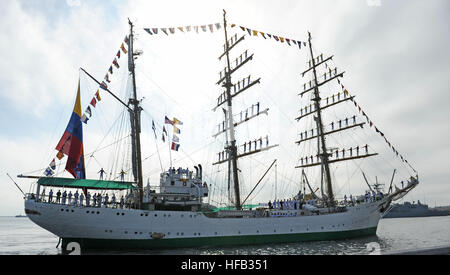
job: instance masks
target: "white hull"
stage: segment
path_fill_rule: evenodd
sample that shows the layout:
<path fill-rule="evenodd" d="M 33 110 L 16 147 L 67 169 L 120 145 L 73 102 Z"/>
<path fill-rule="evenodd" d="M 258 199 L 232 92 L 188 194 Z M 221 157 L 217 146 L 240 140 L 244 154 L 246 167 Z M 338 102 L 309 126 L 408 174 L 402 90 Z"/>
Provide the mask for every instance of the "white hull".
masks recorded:
<path fill-rule="evenodd" d="M 353 207 L 348 207 L 346 212 L 322 215 L 283 217 L 240 218 L 210 218 L 200 212 L 182 211 L 154 211 L 83 207 L 43 203 L 32 200 L 25 200 L 25 206 L 26 212 L 29 218 L 38 225 L 65 240 L 109 240 L 112 248 L 114 241 L 130 241 L 135 244 L 146 243 L 150 247 L 165 247 L 167 242 L 170 246 L 190 246 L 195 244 L 194 240 L 199 240 L 198 244 L 211 246 L 219 244 L 221 239 L 228 239 L 232 244 L 234 239 L 240 244 L 245 244 L 248 236 L 248 243 L 254 243 L 277 242 L 277 236 L 283 236 L 279 241 L 316 240 L 338 238 L 337 233 L 344 233 L 341 237 L 348 237 L 360 235 L 375 234 L 378 223 L 382 215 L 380 208 L 386 201 L 386 197 L 376 202 L 360 204 Z M 154 233 L 161 233 L 165 236 L 160 239 L 155 237 Z M 183 245 L 183 240 L 190 241 Z M 144 246 L 137 245 L 137 247 L 148 247 Z"/>

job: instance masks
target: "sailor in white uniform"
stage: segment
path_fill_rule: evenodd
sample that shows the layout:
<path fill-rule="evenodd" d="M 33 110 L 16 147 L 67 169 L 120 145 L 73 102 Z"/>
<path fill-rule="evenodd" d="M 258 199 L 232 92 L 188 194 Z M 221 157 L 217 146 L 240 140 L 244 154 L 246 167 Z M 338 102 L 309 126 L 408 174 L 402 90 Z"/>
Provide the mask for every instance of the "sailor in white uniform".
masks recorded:
<path fill-rule="evenodd" d="M 102 197 L 100 193 L 97 195 L 97 203 L 98 207 L 101 207 L 102 203 Z"/>
<path fill-rule="evenodd" d="M 108 194 L 106 194 L 104 200 L 104 207 L 107 208 L 107 203 L 108 205 L 109 198 Z"/>
<path fill-rule="evenodd" d="M 84 195 L 82 192 L 80 195 L 80 206 L 83 206 L 84 196 Z"/>
<path fill-rule="evenodd" d="M 114 192 L 111 199 L 111 203 L 114 208 L 116 203 L 116 198 Z"/>
<path fill-rule="evenodd" d="M 62 204 L 65 205 L 66 201 L 67 193 L 65 190 L 62 195 Z"/>
<path fill-rule="evenodd" d="M 74 194 L 74 205 L 77 205 L 78 204 L 78 200 L 79 196 L 78 189 Z"/>

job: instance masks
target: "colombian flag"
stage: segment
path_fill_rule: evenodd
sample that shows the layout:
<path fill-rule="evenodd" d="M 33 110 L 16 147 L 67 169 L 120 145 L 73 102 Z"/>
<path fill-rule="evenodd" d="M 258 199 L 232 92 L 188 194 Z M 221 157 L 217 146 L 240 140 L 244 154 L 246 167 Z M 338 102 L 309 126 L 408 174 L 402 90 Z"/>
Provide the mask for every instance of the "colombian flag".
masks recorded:
<path fill-rule="evenodd" d="M 80 95 L 80 82 L 79 80 L 77 95 L 75 104 L 73 112 L 69 122 L 63 136 L 57 145 L 56 150 L 63 153 L 68 156 L 68 158 L 65 169 L 72 174 L 74 178 L 81 179 L 85 179 L 85 165 L 84 161 L 83 140 L 83 135 L 81 117 L 82 117 Z"/>

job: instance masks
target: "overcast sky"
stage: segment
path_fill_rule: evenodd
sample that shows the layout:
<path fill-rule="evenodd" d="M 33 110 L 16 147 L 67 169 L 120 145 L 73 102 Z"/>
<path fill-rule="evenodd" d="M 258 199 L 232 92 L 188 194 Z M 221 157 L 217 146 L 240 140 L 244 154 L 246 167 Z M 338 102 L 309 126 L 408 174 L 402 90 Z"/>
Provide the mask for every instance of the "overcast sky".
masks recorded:
<path fill-rule="evenodd" d="M 224 65 L 216 58 L 223 52 L 223 32 L 165 35 L 150 36 L 142 28 L 191 26 L 219 23 L 224 19 L 222 9 L 226 9 L 229 22 L 252 29 L 306 42 L 308 30 L 312 33 L 315 53 L 335 56 L 330 65 L 346 72 L 343 83 L 371 119 L 397 149 L 419 173 L 421 184 L 405 199 L 424 201 L 432 205 L 450 205 L 449 139 L 450 95 L 448 90 L 450 70 L 449 1 L 398 0 L 262 1 L 172 1 L 28 0 L 0 1 L 2 13 L 0 20 L 0 103 L 3 114 L 0 118 L 0 185 L 0 215 L 13 215 L 23 213 L 23 201 L 20 193 L 5 174 L 10 173 L 25 192 L 29 191 L 30 181 L 14 178 L 18 174 L 34 171 L 38 176 L 57 153 L 54 149 L 66 126 L 72 110 L 79 77 L 82 85 L 82 105 L 84 110 L 98 87 L 78 70 L 83 67 L 97 78 L 102 79 L 128 31 L 128 17 L 136 24 L 136 48 L 145 52 L 137 61 L 138 90 L 147 116 L 147 127 L 153 118 L 160 129 L 165 115 L 183 120 L 181 143 L 183 151 L 172 155 L 177 165 L 187 167 L 202 162 L 212 181 L 214 155 L 222 145 L 211 137 L 221 119 L 221 112 L 211 112 L 221 89 L 215 84 Z M 301 156 L 294 142 L 303 126 L 294 121 L 299 109 L 306 101 L 297 96 L 306 80 L 300 76 L 310 55 L 308 51 L 260 37 L 247 37 L 239 51 L 249 49 L 256 57 L 241 76 L 263 77 L 261 84 L 237 102 L 237 106 L 247 107 L 260 101 L 263 108 L 270 108 L 269 116 L 258 120 L 238 133 L 239 143 L 270 134 L 271 142 L 280 144 L 278 151 L 251 160 L 249 166 L 248 191 L 275 158 L 279 159 L 279 181 L 298 181 L 299 170 L 293 169 Z M 102 94 L 103 99 L 90 122 L 84 129 L 86 153 L 95 150 L 120 112 L 120 106 L 108 94 Z M 143 133 L 144 155 L 149 158 L 146 168 L 151 182 L 156 183 L 160 166 L 152 132 Z M 121 58 L 121 67 L 112 77 L 111 89 L 126 101 L 126 62 Z M 364 191 L 364 183 L 353 184 L 354 180 L 362 181 L 360 174 L 339 187 L 339 195 Z M 93 160 L 87 168 L 88 177 L 98 177 L 97 172 L 106 160 L 99 156 L 99 163 Z M 168 150 L 166 146 L 161 153 L 163 166 L 168 167 Z M 392 153 L 377 161 L 393 163 L 395 158 Z M 375 174 L 385 182 L 390 180 L 392 169 L 383 175 Z M 294 192 L 295 188 L 285 187 L 281 182 L 278 192 Z M 325 87 L 324 92 L 331 94 L 339 90 Z M 236 27 L 230 33 L 246 34 Z M 208 144 L 212 144 L 207 151 L 200 152 Z M 377 140 L 368 134 L 360 137 Z M 273 190 L 273 184 L 267 183 L 267 189 Z M 243 107 L 236 107 L 237 114 Z"/>

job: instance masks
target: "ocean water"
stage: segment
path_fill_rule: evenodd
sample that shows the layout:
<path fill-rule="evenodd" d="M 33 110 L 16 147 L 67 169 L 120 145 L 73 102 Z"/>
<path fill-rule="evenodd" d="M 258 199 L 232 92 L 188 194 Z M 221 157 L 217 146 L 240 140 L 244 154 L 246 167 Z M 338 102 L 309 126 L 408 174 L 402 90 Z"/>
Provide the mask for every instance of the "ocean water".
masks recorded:
<path fill-rule="evenodd" d="M 450 215 L 441 217 L 405 218 L 381 219 L 376 236 L 344 240 L 279 244 L 228 247 L 214 247 L 154 250 L 126 251 L 102 251 L 101 254 L 141 254 L 164 255 L 317 255 L 370 254 L 372 250 L 368 250 L 368 244 L 377 246 L 381 254 L 401 250 L 426 248 L 438 246 L 450 245 Z M 34 224 L 28 218 L 0 217 L 0 255 L 53 255 L 61 253 L 61 248 L 56 248 L 59 238 Z M 97 254 L 97 252 L 82 251 L 83 254 Z"/>

